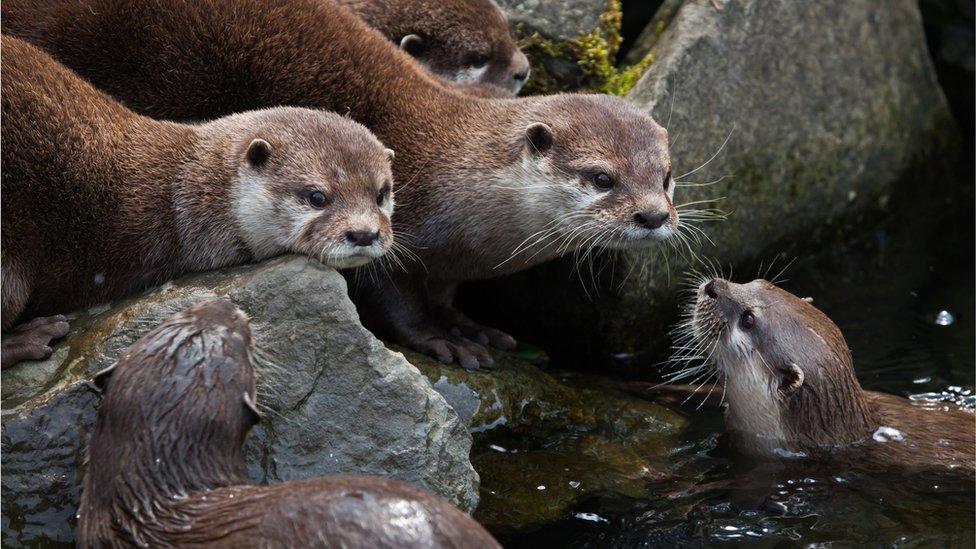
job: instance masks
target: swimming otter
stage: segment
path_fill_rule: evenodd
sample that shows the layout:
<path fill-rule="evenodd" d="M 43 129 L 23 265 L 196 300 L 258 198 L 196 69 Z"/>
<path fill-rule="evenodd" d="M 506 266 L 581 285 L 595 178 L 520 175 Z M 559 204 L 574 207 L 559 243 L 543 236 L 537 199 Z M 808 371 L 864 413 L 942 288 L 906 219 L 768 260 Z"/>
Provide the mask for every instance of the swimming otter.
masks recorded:
<path fill-rule="evenodd" d="M 229 302 L 221 300 L 201 303 L 173 316 L 122 352 L 117 363 L 94 377 L 105 393 L 88 448 L 87 467 L 78 514 L 77 542 L 80 547 L 123 546 L 177 547 L 215 544 L 230 547 L 500 547 L 480 525 L 447 502 L 411 485 L 379 477 L 339 476 L 265 486 L 252 485 L 247 476 L 242 446 L 250 429 L 260 418 L 256 399 L 255 372 L 251 362 L 252 338 L 247 317 Z"/>
<path fill-rule="evenodd" d="M 519 92 L 529 76 L 529 61 L 518 48 L 510 31 L 507 17 L 494 0 L 338 0 L 339 4 L 352 11 L 372 27 L 378 30 L 402 49 L 416 58 L 429 70 L 448 81 L 463 85 L 477 84 L 500 88 L 512 96 Z"/>
<path fill-rule="evenodd" d="M 397 153 L 393 172 L 401 182 L 394 231 L 417 256 L 389 276 L 361 277 L 353 296 L 368 328 L 396 342 L 470 369 L 493 365 L 485 344 L 511 350 L 516 343 L 511 336 L 476 323 L 452 306 L 454 291 L 460 281 L 489 278 L 518 271 L 561 255 L 588 248 L 648 246 L 673 235 L 677 226 L 667 132 L 642 110 L 616 97 L 580 94 L 504 99 L 475 98 L 447 87 L 351 13 L 328 0 L 220 0 L 131 2 L 120 0 L 78 0 L 38 9 L 37 4 L 52 0 L 7 0 L 1 4 L 5 32 L 25 37 L 136 110 L 164 119 L 207 119 L 241 110 L 285 104 L 331 109 L 361 121 Z"/>
<path fill-rule="evenodd" d="M 810 303 L 762 279 L 739 285 L 720 278 L 703 281 L 692 304 L 689 328 L 695 347 L 711 357 L 710 367 L 716 370 L 725 389 L 725 422 L 737 450 L 763 458 L 803 457 L 820 460 L 845 456 L 880 467 L 946 470 L 972 478 L 976 467 L 976 419 L 971 412 L 958 409 L 930 409 L 899 396 L 863 390 L 855 377 L 850 351 L 839 329 L 830 319 Z"/>
<path fill-rule="evenodd" d="M 309 255 L 337 268 L 359 266 L 383 254 L 393 244 L 391 217 L 393 209 L 391 155 L 364 126 L 336 114 L 297 108 L 280 108 L 236 114 L 197 126 L 156 121 L 133 113 L 34 46 L 13 37 L 3 36 L 2 91 L 2 324 L 5 331 L 23 314 L 47 315 L 130 295 L 185 273 L 262 259 L 288 251 Z M 2 366 L 50 355 L 49 342 L 69 331 L 64 317 L 56 316 L 25 323 L 4 335 Z"/>

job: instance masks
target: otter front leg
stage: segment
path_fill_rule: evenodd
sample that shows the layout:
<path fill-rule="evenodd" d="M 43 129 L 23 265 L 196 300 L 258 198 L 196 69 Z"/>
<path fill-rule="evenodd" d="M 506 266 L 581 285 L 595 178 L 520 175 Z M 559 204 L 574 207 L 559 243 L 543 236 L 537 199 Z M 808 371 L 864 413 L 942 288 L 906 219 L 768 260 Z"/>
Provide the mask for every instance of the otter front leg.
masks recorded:
<path fill-rule="evenodd" d="M 396 280 L 372 280 L 359 282 L 352 295 L 357 304 L 362 319 L 367 328 L 400 344 L 432 356 L 445 363 L 457 362 L 467 370 L 490 369 L 494 364 L 491 356 L 483 345 L 452 332 L 451 327 L 441 322 L 432 310 L 424 283 L 418 280 L 405 278 Z"/>
<path fill-rule="evenodd" d="M 42 317 L 36 318 L 27 323 L 19 325 L 4 334 L 0 346 L 0 368 L 4 369 L 25 360 L 42 360 L 48 358 L 52 352 L 50 345 L 51 342 L 67 335 L 70 326 L 62 314 L 49 317 Z"/>
<path fill-rule="evenodd" d="M 428 282 L 428 293 L 432 310 L 442 324 L 449 326 L 454 334 L 465 337 L 483 345 L 488 345 L 504 351 L 511 351 L 516 348 L 517 342 L 512 336 L 499 330 L 482 325 L 474 321 L 453 306 L 453 302 L 458 282 L 442 282 L 436 283 Z"/>

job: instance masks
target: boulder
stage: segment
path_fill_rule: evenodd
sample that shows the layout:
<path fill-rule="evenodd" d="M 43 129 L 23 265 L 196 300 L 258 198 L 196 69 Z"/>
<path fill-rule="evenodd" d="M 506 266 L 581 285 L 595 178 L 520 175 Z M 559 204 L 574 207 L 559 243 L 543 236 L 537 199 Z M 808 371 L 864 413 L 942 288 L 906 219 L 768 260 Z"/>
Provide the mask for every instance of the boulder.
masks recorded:
<path fill-rule="evenodd" d="M 399 353 L 389 351 L 361 325 L 354 307 L 348 298 L 344 279 L 336 271 L 302 257 L 286 257 L 261 264 L 192 276 L 167 285 L 144 296 L 75 316 L 69 337 L 44 363 L 24 363 L 4 372 L 2 403 L 2 447 L 3 465 L 2 542 L 4 546 L 72 542 L 75 512 L 84 465 L 84 447 L 94 422 L 98 396 L 88 380 L 93 373 L 113 363 L 119 352 L 168 316 L 202 299 L 229 298 L 250 316 L 257 352 L 259 402 L 269 413 L 251 433 L 246 448 L 249 470 L 255 482 L 278 482 L 340 473 L 376 474 L 416 483 L 470 511 L 477 505 L 479 479 L 468 458 L 472 441 L 465 424 L 415 367 Z"/>
<path fill-rule="evenodd" d="M 777 253 L 793 255 L 847 239 L 886 211 L 892 200 L 925 187 L 935 191 L 944 176 L 945 161 L 957 158 L 959 134 L 938 84 L 926 46 L 916 1 L 896 0 L 794 2 L 783 0 L 694 1 L 665 3 L 676 12 L 658 20 L 667 22 L 647 54 L 654 61 L 627 97 L 669 128 L 674 172 L 679 181 L 674 198 L 687 224 L 701 228 L 715 245 L 686 227 L 684 233 L 693 239 L 680 257 L 670 253 L 668 244 L 640 253 L 594 254 L 593 267 L 575 260 L 556 262 L 517 276 L 462 289 L 462 301 L 476 319 L 500 326 L 543 347 L 562 364 L 606 365 L 616 361 L 642 370 L 664 358 L 667 327 L 677 322 L 676 282 L 699 254 L 728 267 L 747 267 L 750 275 Z M 703 223 L 690 211 L 715 207 L 729 214 L 727 222 Z M 490 295 L 490 302 L 479 303 L 475 295 Z"/>

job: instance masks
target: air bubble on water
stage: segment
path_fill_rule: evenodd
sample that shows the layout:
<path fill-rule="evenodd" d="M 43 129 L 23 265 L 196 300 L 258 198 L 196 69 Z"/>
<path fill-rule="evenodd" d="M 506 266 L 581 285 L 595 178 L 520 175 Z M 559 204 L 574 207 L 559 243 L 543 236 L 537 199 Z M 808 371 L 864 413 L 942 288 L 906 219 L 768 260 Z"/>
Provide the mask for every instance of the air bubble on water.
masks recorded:
<path fill-rule="evenodd" d="M 936 314 L 935 322 L 937 325 L 944 326 L 949 326 L 953 324 L 955 320 L 954 315 L 950 312 L 946 310 L 943 310 Z"/>
<path fill-rule="evenodd" d="M 582 512 L 574 514 L 574 517 L 583 520 L 600 523 L 609 523 L 608 520 L 594 513 L 589 513 Z"/>

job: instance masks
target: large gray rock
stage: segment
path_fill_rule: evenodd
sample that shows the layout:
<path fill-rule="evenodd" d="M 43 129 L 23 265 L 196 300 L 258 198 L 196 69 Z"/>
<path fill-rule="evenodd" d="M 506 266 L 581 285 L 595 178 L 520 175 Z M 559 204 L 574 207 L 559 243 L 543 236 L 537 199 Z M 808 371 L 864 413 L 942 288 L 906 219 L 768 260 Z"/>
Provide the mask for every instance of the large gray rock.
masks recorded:
<path fill-rule="evenodd" d="M 715 243 L 694 250 L 725 265 L 745 265 L 753 275 L 761 260 L 783 250 L 793 254 L 847 238 L 883 211 L 897 191 L 939 192 L 941 160 L 954 157 L 958 135 L 928 56 L 915 0 L 824 0 L 810 3 L 787 0 L 688 1 L 682 3 L 650 51 L 654 61 L 628 97 L 669 127 L 675 173 L 686 184 L 720 181 L 707 187 L 678 186 L 674 199 L 677 204 L 726 197 L 722 202 L 689 207 L 718 207 L 732 214 L 726 222 L 701 226 Z M 680 275 L 689 261 L 670 258 L 670 278 L 661 253 L 624 253 L 596 261 L 596 284 L 591 283 L 585 261 L 581 285 L 568 261 L 550 265 L 510 280 L 490 283 L 491 303 L 474 312 L 476 317 L 504 326 L 545 348 L 557 359 L 591 363 L 613 355 L 645 368 L 661 359 L 668 326 L 676 321 L 674 274 Z"/>
<path fill-rule="evenodd" d="M 548 39 L 566 40 L 576 38 L 598 28 L 600 16 L 608 10 L 608 0 L 498 0 L 499 5 L 505 10 L 511 23 L 515 25 L 522 25 L 526 31 L 537 32 Z"/>
<path fill-rule="evenodd" d="M 275 482 L 342 473 L 378 474 L 416 483 L 471 511 L 478 503 L 478 477 L 469 460 L 471 438 L 464 423 L 418 371 L 399 353 L 389 351 L 361 325 L 341 275 L 306 258 L 288 257 L 258 265 L 190 277 L 141 297 L 74 320 L 70 337 L 46 363 L 24 363 L 4 372 L 2 410 L 2 447 L 3 467 L 2 545 L 73 541 L 73 522 L 83 470 L 84 446 L 94 421 L 98 397 L 87 381 L 92 373 L 111 364 L 120 351 L 171 314 L 203 299 L 229 298 L 250 316 L 259 357 L 259 400 L 270 413 L 251 433 L 246 450 L 250 473 L 257 482 Z"/>

